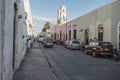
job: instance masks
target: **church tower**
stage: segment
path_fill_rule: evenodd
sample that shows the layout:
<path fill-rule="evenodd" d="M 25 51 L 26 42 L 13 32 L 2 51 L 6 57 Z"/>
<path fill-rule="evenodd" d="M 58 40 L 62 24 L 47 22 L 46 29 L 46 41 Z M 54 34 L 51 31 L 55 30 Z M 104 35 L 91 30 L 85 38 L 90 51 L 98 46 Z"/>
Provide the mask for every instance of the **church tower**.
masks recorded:
<path fill-rule="evenodd" d="M 67 6 L 63 5 L 59 8 L 57 18 L 57 23 L 60 25 L 65 24 L 67 22 L 66 15 L 66 7 Z"/>

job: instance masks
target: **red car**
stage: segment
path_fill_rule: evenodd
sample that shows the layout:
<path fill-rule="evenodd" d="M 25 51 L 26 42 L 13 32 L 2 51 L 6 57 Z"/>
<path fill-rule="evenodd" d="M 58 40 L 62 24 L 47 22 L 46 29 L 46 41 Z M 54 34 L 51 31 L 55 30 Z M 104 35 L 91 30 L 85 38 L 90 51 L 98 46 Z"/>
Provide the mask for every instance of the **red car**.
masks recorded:
<path fill-rule="evenodd" d="M 99 55 L 106 56 L 112 56 L 113 54 L 113 45 L 109 42 L 90 42 L 88 46 L 85 47 L 85 53 L 90 54 L 91 54 L 95 57 Z"/>

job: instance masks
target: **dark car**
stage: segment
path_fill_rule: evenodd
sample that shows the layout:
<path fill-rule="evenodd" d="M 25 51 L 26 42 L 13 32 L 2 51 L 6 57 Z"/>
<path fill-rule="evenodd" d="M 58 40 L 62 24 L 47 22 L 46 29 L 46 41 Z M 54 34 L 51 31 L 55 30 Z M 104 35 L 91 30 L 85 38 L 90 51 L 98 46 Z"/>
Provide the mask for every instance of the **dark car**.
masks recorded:
<path fill-rule="evenodd" d="M 53 49 L 53 41 L 50 39 L 46 39 L 45 41 L 44 39 L 43 46 L 46 47 L 52 47 Z"/>
<path fill-rule="evenodd" d="M 112 56 L 113 54 L 113 45 L 109 42 L 90 42 L 88 46 L 85 47 L 85 53 L 90 54 L 91 54 L 95 57 L 99 55 L 106 56 Z"/>

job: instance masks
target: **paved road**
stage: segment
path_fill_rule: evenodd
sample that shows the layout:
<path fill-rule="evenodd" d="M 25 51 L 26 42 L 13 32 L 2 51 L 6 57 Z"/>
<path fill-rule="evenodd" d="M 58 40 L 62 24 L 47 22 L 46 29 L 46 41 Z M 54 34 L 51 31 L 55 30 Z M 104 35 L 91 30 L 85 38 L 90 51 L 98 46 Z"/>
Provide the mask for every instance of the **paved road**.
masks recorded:
<path fill-rule="evenodd" d="M 29 53 L 26 54 L 21 64 L 20 68 L 16 71 L 14 75 L 13 80 L 58 80 L 56 76 L 53 72 L 46 58 L 46 57 L 42 51 L 37 44 L 36 42 L 35 44 L 32 48 Z"/>
<path fill-rule="evenodd" d="M 54 60 L 59 67 L 63 70 L 66 75 L 70 77 L 71 80 L 120 80 L 120 62 L 116 62 L 110 59 L 102 58 L 93 58 L 92 56 L 83 54 L 79 51 L 73 50 L 69 50 L 61 46 L 54 46 L 54 48 L 42 48 L 45 52 L 45 53 L 50 55 Z"/>

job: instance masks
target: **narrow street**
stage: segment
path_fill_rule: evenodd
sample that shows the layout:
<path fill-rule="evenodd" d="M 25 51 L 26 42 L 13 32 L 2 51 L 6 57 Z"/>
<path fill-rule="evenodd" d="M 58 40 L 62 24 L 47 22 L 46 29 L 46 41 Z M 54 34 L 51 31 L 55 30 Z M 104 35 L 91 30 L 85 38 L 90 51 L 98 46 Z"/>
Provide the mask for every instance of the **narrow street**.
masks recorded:
<path fill-rule="evenodd" d="M 86 0 L 45 0 L 0 0 L 0 80 L 120 80 L 120 0 Z M 108 56 L 110 57 L 97 57 L 100 55 Z M 78 50 L 72 50 L 74 49 L 80 49 Z M 93 55 L 88 55 L 90 53 Z"/>
<path fill-rule="evenodd" d="M 53 45 L 55 46 L 52 48 L 44 48 L 41 44 L 37 44 L 37 42 L 32 48 L 29 53 L 27 53 L 21 65 L 19 70 L 15 73 L 13 80 L 120 80 L 120 69 L 119 71 L 120 66 L 120 62 L 116 62 L 110 59 L 101 57 L 95 58 L 89 55 L 86 55 L 82 53 L 78 50 L 71 50 L 67 49 L 62 46 Z"/>
<path fill-rule="evenodd" d="M 56 63 L 61 69 L 65 74 L 66 75 L 72 80 L 120 80 L 120 69 L 119 71 L 120 66 L 120 62 L 116 62 L 111 59 L 101 57 L 95 58 L 91 57 L 93 56 L 83 54 L 79 51 L 74 50 L 70 50 L 65 48 L 61 46 L 56 46 L 55 44 L 54 48 L 42 48 L 42 49 L 45 53 L 45 54 L 50 56 Z"/>

